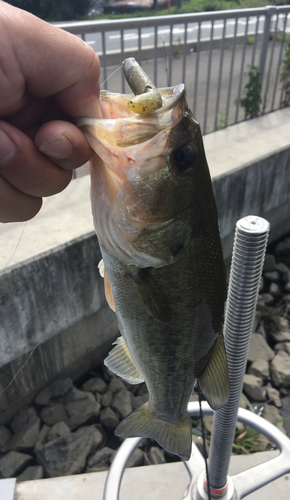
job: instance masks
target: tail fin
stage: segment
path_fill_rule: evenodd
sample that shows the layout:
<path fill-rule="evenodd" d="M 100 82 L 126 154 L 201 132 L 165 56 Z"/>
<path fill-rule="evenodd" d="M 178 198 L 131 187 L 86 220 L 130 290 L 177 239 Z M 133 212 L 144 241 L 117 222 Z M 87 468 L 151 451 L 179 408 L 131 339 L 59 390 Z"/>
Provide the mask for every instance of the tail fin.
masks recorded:
<path fill-rule="evenodd" d="M 181 421 L 176 423 L 172 423 L 164 420 L 157 417 L 149 411 L 149 407 L 148 402 L 128 415 L 118 426 L 115 431 L 115 435 L 122 437 L 145 437 L 154 439 L 166 450 L 176 455 L 185 460 L 189 460 L 191 452 L 192 441 L 191 424 L 190 416 L 188 414 L 185 421 Z"/>

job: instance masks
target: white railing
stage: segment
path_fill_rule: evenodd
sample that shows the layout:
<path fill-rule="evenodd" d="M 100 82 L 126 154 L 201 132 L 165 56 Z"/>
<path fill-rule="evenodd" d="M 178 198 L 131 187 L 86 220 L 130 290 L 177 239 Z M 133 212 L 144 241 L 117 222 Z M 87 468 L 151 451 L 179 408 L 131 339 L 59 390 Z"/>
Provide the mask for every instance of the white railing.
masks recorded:
<path fill-rule="evenodd" d="M 126 57 L 134 56 L 153 80 L 158 87 L 174 85 L 181 82 L 186 84 L 189 103 L 195 115 L 201 123 L 204 134 L 238 122 L 246 118 L 240 102 L 244 87 L 248 80 L 249 66 L 258 66 L 262 85 L 260 113 L 264 114 L 281 107 L 283 102 L 283 93 L 279 83 L 285 38 L 289 29 L 290 19 L 290 5 L 277 7 L 272 6 L 263 8 L 188 14 L 129 19 L 58 23 L 57 26 L 81 37 L 94 48 L 101 60 L 103 82 L 117 68 Z M 105 83 L 105 88 L 115 92 L 128 92 L 121 70 Z"/>

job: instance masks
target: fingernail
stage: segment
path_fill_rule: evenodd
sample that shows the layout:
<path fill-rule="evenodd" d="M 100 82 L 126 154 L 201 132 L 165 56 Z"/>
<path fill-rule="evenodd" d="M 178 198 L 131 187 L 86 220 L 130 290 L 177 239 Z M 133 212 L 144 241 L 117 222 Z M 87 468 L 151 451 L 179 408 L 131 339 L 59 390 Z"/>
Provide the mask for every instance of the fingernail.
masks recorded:
<path fill-rule="evenodd" d="M 64 159 L 68 157 L 72 154 L 74 147 L 70 140 L 64 135 L 59 135 L 48 140 L 42 143 L 40 147 L 39 146 L 39 151 L 53 159 L 59 160 Z"/>
<path fill-rule="evenodd" d="M 0 129 L 0 165 L 6 165 L 13 157 L 16 151 L 16 146 L 12 140 L 10 138 L 4 131 Z"/>

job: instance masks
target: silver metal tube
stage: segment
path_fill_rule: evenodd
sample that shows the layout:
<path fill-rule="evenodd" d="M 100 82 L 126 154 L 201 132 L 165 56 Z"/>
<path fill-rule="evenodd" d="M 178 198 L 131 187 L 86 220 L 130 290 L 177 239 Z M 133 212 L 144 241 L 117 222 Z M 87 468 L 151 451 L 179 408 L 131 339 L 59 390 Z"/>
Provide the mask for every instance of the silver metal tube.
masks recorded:
<path fill-rule="evenodd" d="M 209 50 L 208 63 L 207 84 L 206 88 L 205 107 L 204 116 L 203 131 L 204 135 L 206 132 L 207 119 L 208 109 L 209 94 L 210 84 L 211 67 L 212 55 L 212 46 L 213 36 L 214 26 L 214 22 L 212 19 L 211 23 L 210 40 Z"/>
<path fill-rule="evenodd" d="M 124 52 L 124 30 L 122 29 L 120 33 L 121 35 L 121 62 L 124 61 L 125 57 Z M 121 82 L 122 80 L 122 92 L 124 95 L 125 91 L 125 82 L 124 71 L 122 71 Z"/>
<path fill-rule="evenodd" d="M 241 65 L 240 74 L 239 86 L 238 90 L 236 106 L 235 122 L 235 125 L 238 121 L 238 117 L 240 105 L 241 92 L 242 88 L 242 81 L 243 79 L 244 65 L 246 48 L 248 32 L 248 28 L 249 18 L 248 16 L 247 19 L 245 29 L 245 36 L 243 45 L 243 49 Z"/>
<path fill-rule="evenodd" d="M 225 318 L 224 332 L 229 371 L 230 387 L 230 397 L 228 403 L 221 409 L 215 412 L 209 458 L 209 468 L 210 486 L 216 490 L 221 489 L 226 485 L 228 469 L 235 431 L 237 416 L 243 384 L 248 352 L 256 306 L 259 286 L 270 225 L 265 219 L 253 216 L 248 216 L 237 222 L 233 253 Z"/>
<path fill-rule="evenodd" d="M 263 78 L 266 62 L 267 53 L 269 37 L 272 15 L 273 15 L 277 12 L 271 7 L 266 7 L 266 11 L 265 15 L 266 15 L 264 27 L 264 33 L 262 41 L 262 46 L 260 54 L 259 68 L 260 74 L 260 79 L 261 85 L 263 82 Z"/>
<path fill-rule="evenodd" d="M 220 59 L 219 72 L 218 82 L 217 93 L 216 107 L 214 128 L 217 129 L 218 123 L 218 116 L 219 110 L 220 96 L 221 86 L 222 74 L 223 66 L 224 50 L 225 42 L 226 24 L 226 20 L 224 20 L 222 36 L 221 51 Z"/>
<path fill-rule="evenodd" d="M 173 47 L 173 26 L 174 25 L 170 24 L 170 28 L 169 45 L 169 68 L 168 72 L 169 76 L 169 86 L 173 85 L 172 84 L 172 65 Z"/>
<path fill-rule="evenodd" d="M 158 85 L 157 82 L 157 57 L 158 33 L 157 31 L 158 29 L 156 25 L 154 28 L 154 78 L 153 80 L 157 88 Z"/>
<path fill-rule="evenodd" d="M 196 53 L 196 59 L 195 76 L 194 95 L 193 107 L 192 112 L 193 110 L 193 115 L 196 116 L 197 97 L 198 85 L 199 64 L 200 47 L 201 31 L 201 23 L 199 23 L 198 26 L 198 37 Z"/>
<path fill-rule="evenodd" d="M 235 18 L 235 25 L 233 42 L 232 51 L 231 63 L 230 70 L 229 78 L 228 93 L 226 111 L 226 122 L 228 125 L 229 121 L 229 110 L 231 97 L 231 93 L 233 74 L 233 70 L 235 58 L 235 51 L 237 35 L 238 20 L 239 19 Z"/>
<path fill-rule="evenodd" d="M 182 73 L 182 83 L 186 84 L 186 66 L 187 48 L 188 30 L 188 23 L 185 23 L 184 28 L 184 35 L 183 50 L 183 54 Z"/>
<path fill-rule="evenodd" d="M 103 77 L 104 81 L 105 89 L 107 89 L 107 73 L 106 54 L 106 48 L 105 33 L 106 32 L 102 31 L 102 59 L 103 73 Z"/>

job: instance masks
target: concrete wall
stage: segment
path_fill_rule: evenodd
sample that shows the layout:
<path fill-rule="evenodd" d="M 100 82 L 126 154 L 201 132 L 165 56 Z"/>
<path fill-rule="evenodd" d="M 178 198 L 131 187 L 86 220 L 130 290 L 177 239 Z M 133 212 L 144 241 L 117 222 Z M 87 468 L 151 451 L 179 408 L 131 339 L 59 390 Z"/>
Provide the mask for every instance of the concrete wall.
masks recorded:
<path fill-rule="evenodd" d="M 46 384 L 61 375 L 69 375 L 75 379 L 96 366 L 109 350 L 112 342 L 119 335 L 114 313 L 106 305 L 103 290 L 103 281 L 99 274 L 97 266 L 101 257 L 96 238 L 93 231 L 88 192 L 90 180 L 87 176 L 73 181 L 63 193 L 47 199 L 41 212 L 24 226 L 20 224 L 1 225 L 0 230 L 1 253 L 0 258 L 0 335 L 1 342 L 0 359 L 0 391 L 6 389 L 0 396 L 1 413 L 0 424 L 8 421 L 13 412 L 27 402 Z M 286 109 L 205 136 L 204 140 L 216 197 L 225 259 L 229 263 L 236 220 L 250 214 L 263 216 L 271 222 L 271 240 L 290 230 L 290 110 Z M 10 384 L 16 373 L 16 379 Z"/>

